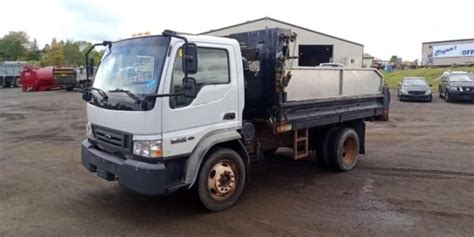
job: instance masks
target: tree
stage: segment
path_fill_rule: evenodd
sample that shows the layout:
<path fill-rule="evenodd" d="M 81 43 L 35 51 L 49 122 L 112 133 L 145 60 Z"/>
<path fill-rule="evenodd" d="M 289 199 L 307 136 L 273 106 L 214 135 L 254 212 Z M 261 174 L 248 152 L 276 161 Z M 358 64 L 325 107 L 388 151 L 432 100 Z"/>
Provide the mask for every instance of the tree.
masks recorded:
<path fill-rule="evenodd" d="M 7 35 L 3 36 L 0 40 L 0 60 L 24 60 L 28 58 L 29 36 L 25 32 L 21 31 L 16 32 L 11 30 Z"/>
<path fill-rule="evenodd" d="M 80 49 L 80 45 L 75 42 L 72 40 L 67 40 L 64 46 L 64 53 L 66 61 L 66 65 L 68 66 L 72 66 L 76 67 L 84 64 L 83 61 L 84 58 L 83 54 Z"/>
<path fill-rule="evenodd" d="M 41 59 L 41 51 L 39 49 L 38 44 L 36 39 L 34 39 L 31 43 L 30 41 L 30 45 L 28 49 L 28 58 L 29 60 L 38 61 Z"/>
<path fill-rule="evenodd" d="M 403 61 L 402 60 L 402 58 L 397 56 L 398 55 L 394 55 L 390 58 L 389 62 L 391 63 L 395 63 Z"/>
<path fill-rule="evenodd" d="M 53 38 L 48 51 L 46 52 L 45 53 L 42 59 L 41 64 L 43 66 L 62 66 L 66 65 L 66 62 L 64 50 L 64 43 L 63 41 L 57 42 L 56 38 Z"/>

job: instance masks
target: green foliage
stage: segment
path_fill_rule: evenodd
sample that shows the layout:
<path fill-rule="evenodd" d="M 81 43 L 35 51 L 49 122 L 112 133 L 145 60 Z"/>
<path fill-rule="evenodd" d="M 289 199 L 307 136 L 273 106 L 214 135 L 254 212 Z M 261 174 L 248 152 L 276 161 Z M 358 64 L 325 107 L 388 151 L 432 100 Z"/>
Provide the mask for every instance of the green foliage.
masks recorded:
<path fill-rule="evenodd" d="M 39 64 L 42 66 L 69 66 L 78 67 L 85 64 L 85 52 L 93 45 L 89 42 L 85 41 L 78 41 L 68 40 L 65 42 L 61 40 L 58 42 L 54 37 L 51 43 L 45 45 L 41 51 L 35 38 L 31 42 L 29 37 L 25 32 L 21 31 L 17 32 L 11 31 L 0 39 L 0 62 L 5 61 L 15 61 L 19 60 L 24 61 L 28 61 L 34 64 Z M 99 52 L 93 50 L 90 55 L 98 65 L 103 51 Z"/>
<path fill-rule="evenodd" d="M 458 67 L 454 68 L 421 68 L 409 70 L 389 72 L 384 72 L 384 76 L 386 82 L 390 88 L 395 89 L 404 77 L 411 77 L 409 76 L 418 77 L 424 77 L 430 85 L 431 84 L 434 91 L 437 91 L 440 82 L 440 78 L 443 72 L 447 70 L 460 71 L 465 71 L 474 72 L 474 67 Z"/>
<path fill-rule="evenodd" d="M 8 34 L 0 38 L 0 61 L 5 61 L 24 60 L 28 59 L 29 37 L 25 32 L 21 31 L 17 32 L 11 30 Z"/>
<path fill-rule="evenodd" d="M 39 49 L 38 44 L 36 39 L 34 39 L 31 43 L 30 41 L 29 47 L 28 60 L 37 61 L 39 61 L 41 58 L 41 51 Z"/>
<path fill-rule="evenodd" d="M 398 55 L 394 55 L 390 58 L 389 62 L 391 63 L 395 63 L 403 61 L 402 60 L 402 58 L 397 56 Z"/>
<path fill-rule="evenodd" d="M 64 51 L 64 43 L 63 41 L 57 42 L 56 38 L 53 38 L 53 39 L 49 47 L 49 50 L 45 52 L 41 61 L 41 65 L 44 66 L 64 66 L 66 65 L 66 61 Z"/>

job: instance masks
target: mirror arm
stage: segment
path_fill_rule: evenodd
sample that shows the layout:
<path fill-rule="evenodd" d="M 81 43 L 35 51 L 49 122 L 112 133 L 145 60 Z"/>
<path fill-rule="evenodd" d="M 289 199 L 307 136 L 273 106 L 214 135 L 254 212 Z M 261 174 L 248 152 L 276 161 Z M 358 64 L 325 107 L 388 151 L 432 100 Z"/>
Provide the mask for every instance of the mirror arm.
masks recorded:
<path fill-rule="evenodd" d="M 184 42 L 184 55 L 187 55 L 188 51 L 188 46 L 187 48 L 188 42 L 188 41 L 186 37 L 182 36 L 177 34 L 177 32 L 169 30 L 164 30 L 162 33 L 162 35 L 166 36 L 173 37 L 180 39 L 182 39 Z M 185 72 L 184 78 L 187 78 L 188 76 L 187 70 L 184 70 Z M 186 67 L 186 65 L 183 65 L 183 67 Z"/>
<path fill-rule="evenodd" d="M 89 81 L 90 81 L 89 76 L 88 65 L 89 67 L 89 55 L 92 50 L 97 46 L 108 46 L 110 50 L 112 43 L 111 41 L 103 41 L 102 43 L 98 43 L 94 44 L 87 50 L 86 55 L 86 80 Z"/>

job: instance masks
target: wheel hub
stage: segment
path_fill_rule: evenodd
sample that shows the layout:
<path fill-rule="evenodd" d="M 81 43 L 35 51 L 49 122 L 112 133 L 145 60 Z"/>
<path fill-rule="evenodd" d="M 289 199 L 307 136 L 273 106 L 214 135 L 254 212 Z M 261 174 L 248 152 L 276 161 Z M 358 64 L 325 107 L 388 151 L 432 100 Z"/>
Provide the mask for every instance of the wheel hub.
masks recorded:
<path fill-rule="evenodd" d="M 343 161 L 344 163 L 348 164 L 348 165 L 353 163 L 355 160 L 357 156 L 356 152 L 357 150 L 356 143 L 353 137 L 348 137 L 343 143 L 342 155 Z"/>
<path fill-rule="evenodd" d="M 233 193 L 235 189 L 236 183 L 235 173 L 230 164 L 224 161 L 219 161 L 221 162 L 216 163 L 209 173 L 208 182 L 208 188 L 211 195 L 214 199 L 220 200 L 225 199 Z"/>

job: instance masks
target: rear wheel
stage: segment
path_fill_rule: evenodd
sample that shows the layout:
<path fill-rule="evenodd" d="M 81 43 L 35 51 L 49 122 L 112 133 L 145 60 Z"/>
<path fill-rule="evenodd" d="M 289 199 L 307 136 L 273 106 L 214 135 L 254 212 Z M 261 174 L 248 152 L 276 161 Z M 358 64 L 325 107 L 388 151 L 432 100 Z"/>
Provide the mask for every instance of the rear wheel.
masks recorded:
<path fill-rule="evenodd" d="M 11 82 L 10 81 L 6 82 L 5 80 L 3 87 L 6 88 L 10 88 L 11 86 Z"/>
<path fill-rule="evenodd" d="M 21 86 L 21 80 L 18 76 L 16 79 L 15 77 L 14 87 L 17 88 Z"/>
<path fill-rule="evenodd" d="M 328 146 L 328 158 L 331 165 L 335 170 L 342 171 L 347 171 L 352 170 L 355 166 L 358 160 L 359 154 L 359 138 L 357 134 L 354 129 L 350 128 L 344 128 L 333 134 L 330 138 Z"/>
<path fill-rule="evenodd" d="M 316 157 L 320 164 L 324 166 L 325 167 L 329 167 L 330 163 L 328 157 L 328 147 L 329 141 L 332 135 L 340 130 L 341 129 L 337 127 L 333 127 L 326 132 L 325 135 L 320 138 L 315 140 L 313 144 L 313 148 L 314 146 L 315 148 Z"/>
<path fill-rule="evenodd" d="M 204 163 L 200 171 L 198 183 L 198 191 L 201 202 L 208 210 L 215 211 L 220 211 L 230 207 L 236 203 L 240 196 L 244 187 L 246 174 L 244 162 L 238 153 L 231 149 L 223 148 L 213 152 Z"/>

